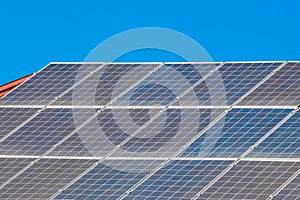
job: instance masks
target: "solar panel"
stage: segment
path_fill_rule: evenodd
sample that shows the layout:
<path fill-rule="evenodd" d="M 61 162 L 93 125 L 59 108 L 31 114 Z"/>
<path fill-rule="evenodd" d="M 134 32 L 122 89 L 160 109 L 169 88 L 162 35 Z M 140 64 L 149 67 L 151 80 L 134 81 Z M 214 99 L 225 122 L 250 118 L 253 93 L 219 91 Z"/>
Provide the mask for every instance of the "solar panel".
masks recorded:
<path fill-rule="evenodd" d="M 207 79 L 206 82 L 202 83 L 195 87 L 194 91 L 197 95 L 199 104 L 202 105 L 220 105 L 224 94 L 226 98 L 226 105 L 231 105 L 244 95 L 257 84 L 265 78 L 274 70 L 278 68 L 282 63 L 278 62 L 270 63 L 226 63 L 215 73 L 219 73 L 221 75 L 220 80 L 218 80 L 218 76 L 213 76 L 213 78 Z M 193 93 L 189 92 L 186 96 L 191 97 Z M 220 85 L 219 81 L 223 81 L 221 82 L 224 83 Z"/>
<path fill-rule="evenodd" d="M 275 126 L 256 142 L 248 149 L 238 158 L 235 160 L 233 164 L 228 166 L 224 171 L 217 176 L 203 189 L 197 193 L 198 194 L 194 196 L 193 199 L 197 199 L 213 186 L 214 184 L 218 183 L 220 179 L 221 179 L 231 170 L 246 157 L 259 145 L 263 142 L 279 128 L 291 118 L 300 108 L 298 107 L 296 108 L 286 116 Z"/>
<path fill-rule="evenodd" d="M 134 152 L 142 152 L 138 155 L 144 157 L 157 157 L 157 153 L 154 149 L 161 147 L 169 141 L 169 144 L 160 152 L 160 156 L 166 158 L 175 150 L 174 148 L 175 142 L 179 145 L 194 137 L 199 131 L 209 125 L 212 115 L 212 111 L 209 109 L 167 109 L 160 119 L 160 116 L 146 127 L 143 126 L 151 119 L 151 112 L 157 113 L 159 109 L 131 109 L 128 114 L 131 116 L 132 122 L 128 122 L 128 116 L 123 114 L 124 109 L 107 109 L 98 115 L 97 119 L 94 119 L 80 130 L 78 134 L 74 135 L 68 139 L 58 147 L 51 152 L 50 155 L 57 156 L 90 156 L 90 153 L 99 157 L 104 156 L 110 152 L 117 145 L 121 143 L 130 136 L 129 133 L 139 132 L 139 135 L 123 146 L 127 150 L 123 152 L 117 152 L 111 155 L 113 156 L 120 157 L 127 157 L 134 156 Z M 181 121 L 184 116 L 187 120 L 191 118 L 195 118 L 195 121 Z M 115 113 L 120 114 L 120 119 L 116 120 Z M 147 156 L 142 153 L 143 152 L 147 152 Z M 175 146 L 176 150 L 181 147 Z M 82 145 L 82 141 L 83 141 L 86 145 Z M 185 123 L 185 125 L 181 125 L 181 123 Z"/>
<path fill-rule="evenodd" d="M 85 199 L 116 199 L 123 193 L 131 186 L 135 183 L 139 181 L 144 175 L 144 173 L 138 173 L 138 168 L 136 172 L 130 172 L 130 171 L 114 169 L 113 166 L 116 165 L 122 166 L 124 170 L 125 169 L 130 166 L 134 168 L 134 166 L 138 161 L 138 166 L 147 170 L 149 163 L 154 161 L 142 160 L 109 160 L 104 164 L 100 164 L 94 168 L 86 174 L 62 193 L 57 196 L 56 199 Z"/>
<path fill-rule="evenodd" d="M 0 173 L 0 185 L 2 184 L 13 176 L 19 171 L 21 170 L 33 161 L 33 158 L 16 158 L 12 157 L 10 158 L 0 158 L 0 166 L 1 164 Z"/>
<path fill-rule="evenodd" d="M 86 77 L 91 72 L 102 66 L 102 64 L 98 64 L 94 65 L 88 64 L 80 65 L 82 64 L 51 64 L 45 68 L 27 81 L 23 84 L 15 89 L 12 93 L 8 94 L 4 99 L 0 99 L 0 105 L 38 105 L 42 106 L 49 103 L 68 89 L 70 89 L 75 84 L 76 77 L 79 73 L 81 77 Z"/>
<path fill-rule="evenodd" d="M 300 113 L 299 111 L 294 115 L 285 123 L 267 138 L 248 155 L 248 157 L 272 158 L 300 158 Z"/>
<path fill-rule="evenodd" d="M 223 170 L 227 165 L 231 163 L 230 161 L 201 161 L 197 160 L 193 161 L 187 160 L 176 160 L 171 163 L 156 173 L 157 174 L 139 187 L 127 199 L 139 198 L 154 199 L 163 199 L 168 198 L 177 199 L 182 198 L 186 199 L 190 198 L 213 177 L 219 172 Z M 129 187 L 141 180 L 146 174 L 144 173 L 133 173 L 118 171 L 105 166 L 106 165 L 100 165 L 84 176 L 62 194 L 57 197 L 57 199 L 82 199 L 87 198 L 92 199 L 96 198 L 105 199 L 116 199 L 130 188 Z M 144 165 L 138 165 L 141 167 L 147 167 L 151 161 L 138 160 Z M 126 165 L 128 161 L 119 161 L 116 165 Z M 106 166 L 110 166 L 107 162 Z"/>
<path fill-rule="evenodd" d="M 51 148 L 51 147 L 59 142 L 65 136 L 76 128 L 74 122 L 73 118 L 72 109 L 46 109 L 30 121 L 8 137 L 0 143 L 0 151 L 2 155 L 41 155 Z"/>
<path fill-rule="evenodd" d="M 300 185 L 300 175 L 298 175 L 298 176 L 277 194 L 273 199 L 276 200 L 283 200 L 298 199 L 300 196 L 300 189 L 299 191 Z"/>
<path fill-rule="evenodd" d="M 189 199 L 193 197 L 199 189 L 205 186 L 208 182 L 228 165 L 233 161 L 219 161 L 203 160 L 205 161 L 193 160 L 191 161 L 175 161 L 159 171 L 152 177 L 145 182 L 140 186 L 134 190 L 134 192 L 127 199 L 134 198 L 157 199 L 169 198 L 174 199 Z"/>
<path fill-rule="evenodd" d="M 277 72 L 269 79 L 255 91 L 250 95 L 243 101 L 242 101 L 240 105 L 262 105 L 266 106 L 270 105 L 293 106 L 297 106 L 300 101 L 300 94 L 299 90 L 300 80 L 300 64 L 298 63 L 290 62 L 285 65 L 282 69 Z"/>
<path fill-rule="evenodd" d="M 89 138 L 89 143 L 93 143 L 93 141 L 98 144 L 105 144 L 101 141 L 105 140 L 103 138 L 99 138 L 99 136 L 98 131 L 95 132 L 95 128 L 91 128 L 91 130 L 96 133 L 98 138 L 92 136 L 93 132 L 92 134 L 91 131 L 84 131 L 89 133 L 85 135 L 87 135 L 91 138 Z M 115 129 L 112 133 L 111 131 L 108 135 L 120 135 L 122 136 L 122 134 L 119 134 L 123 131 Z M 119 137 L 118 137 L 120 141 L 119 142 L 115 142 L 116 146 L 121 141 L 126 139 L 126 134 L 125 137 Z M 97 149 L 97 152 L 104 153 L 102 152 L 107 153 L 102 149 L 107 149 L 103 147 L 101 150 Z M 112 124 L 106 123 L 110 128 L 110 132 L 111 130 Z M 140 145 L 140 141 L 135 141 L 131 143 L 136 143 Z M 184 137 L 185 140 L 188 141 L 189 137 L 185 136 L 187 137 Z M 254 66 L 256 67 L 260 66 L 263 64 L 258 64 Z M 150 126 L 153 126 L 155 123 L 150 123 L 149 127 Z M 151 142 L 143 142 L 146 144 L 151 144 Z M 268 66 L 273 66 L 272 62 L 271 64 L 266 65 Z M 62 145 L 68 148 L 69 145 Z M 113 115 L 109 116 L 109 117 L 113 119 Z M 279 67 L 277 66 L 281 63 L 277 63 L 276 67 Z M 164 68 L 163 67 L 158 70 L 159 71 Z M 129 139 L 129 141 L 127 144 L 129 143 L 129 145 L 131 141 Z M 118 111 L 114 112 L 116 113 L 120 112 Z M 96 122 L 92 122 L 96 124 L 98 123 Z M 193 124 L 187 124 L 191 126 Z M 250 64 L 249 64 L 248 67 L 252 65 Z M 97 145 L 100 146 L 105 146 L 103 145 Z M 132 129 L 130 129 L 134 131 L 136 130 Z M 119 155 L 120 153 L 118 152 L 117 154 Z M 192 118 L 196 118 L 194 117 L 189 117 Z M 71 146 L 75 146 L 73 145 L 71 144 Z M 148 148 L 149 146 L 145 147 Z M 170 99 L 169 103 L 171 101 Z M 198 123 L 198 121 L 195 122 Z M 102 125 L 105 126 L 105 125 L 106 124 Z M 156 139 L 154 138 L 153 138 L 154 140 Z M 95 145 L 90 145 L 93 146 Z M 241 68 L 243 68 L 242 66 Z M 146 85 L 145 83 L 144 85 Z M 183 90 L 182 92 L 184 92 Z M 147 96 L 149 96 L 148 94 Z M 198 114 L 197 112 L 196 114 Z M 160 121 L 159 119 L 158 121 Z M 151 79 L 151 76 L 150 77 Z M 101 137 L 101 134 L 100 135 Z"/>
<path fill-rule="evenodd" d="M 61 188 L 68 182 L 81 173 L 90 165 L 92 161 L 88 160 L 70 160 L 48 159 L 44 159 L 39 162 L 35 164 L 11 182 L 6 185 L 0 189 L 0 199 L 15 199 L 19 198 L 24 199 L 47 199 L 51 197 L 53 193 L 54 193 Z"/>
<path fill-rule="evenodd" d="M 13 108 L 0 108 L 0 114 L 1 112 L 0 119 L 0 141 L 9 133 L 15 129 L 19 126 L 22 125 L 23 122 L 30 117 L 35 113 L 39 110 L 38 109 L 32 108 L 15 108 L 11 107 Z"/>
<path fill-rule="evenodd" d="M 92 106 L 96 105 L 98 106 L 105 105 L 111 101 L 115 97 L 128 88 L 133 85 L 141 79 L 143 80 L 148 73 L 154 72 L 160 68 L 162 64 L 108 64 L 93 74 L 87 79 L 82 82 L 65 94 L 57 101 L 52 104 L 55 105 L 66 105 L 85 106 L 87 105 Z M 76 77 L 76 82 L 84 77 L 80 72 Z M 81 71 L 81 68 L 78 69 Z"/>
<path fill-rule="evenodd" d="M 271 162 L 261 161 L 242 161 L 237 165 L 224 176 L 216 183 L 205 192 L 199 199 L 267 199 L 278 187 L 298 170 L 300 166 L 300 162 L 285 162 L 275 161 Z"/>
<path fill-rule="evenodd" d="M 182 155 L 182 157 L 204 157 L 227 158 L 236 158 L 240 157 L 243 153 L 253 145 L 262 137 L 276 125 L 286 116 L 293 110 L 289 109 L 268 109 L 248 108 L 240 109 L 234 108 L 224 118 L 224 126 L 216 125 L 211 128 L 217 130 L 221 134 L 210 134 L 208 133 L 204 134 L 191 145 Z"/>
<path fill-rule="evenodd" d="M 34 198 L 45 199 L 174 199 L 252 199 L 290 197 L 297 199 L 299 195 L 295 188 L 299 188 L 298 180 L 299 164 L 299 109 L 297 101 L 298 71 L 299 64 L 294 62 L 255 62 L 241 63 L 139 63 L 108 64 L 100 63 L 57 63 L 49 65 L 0 101 L 0 138 L 0 156 L 1 170 L 0 198 L 11 199 L 30 199 Z"/>
<path fill-rule="evenodd" d="M 195 99 L 189 99 L 184 97 L 183 93 L 194 85 L 198 85 L 198 81 L 206 78 L 209 73 L 215 69 L 218 69 L 220 65 L 216 63 L 212 64 L 198 64 L 180 65 L 176 64 L 172 65 L 164 65 L 158 70 L 127 93 L 114 104 L 116 106 L 129 106 L 127 105 L 137 106 L 158 105 L 165 106 L 169 105 L 172 101 L 181 96 L 180 101 L 182 101 L 177 104 L 184 105 L 196 105 L 197 100 L 195 94 L 194 96 L 190 95 Z"/>

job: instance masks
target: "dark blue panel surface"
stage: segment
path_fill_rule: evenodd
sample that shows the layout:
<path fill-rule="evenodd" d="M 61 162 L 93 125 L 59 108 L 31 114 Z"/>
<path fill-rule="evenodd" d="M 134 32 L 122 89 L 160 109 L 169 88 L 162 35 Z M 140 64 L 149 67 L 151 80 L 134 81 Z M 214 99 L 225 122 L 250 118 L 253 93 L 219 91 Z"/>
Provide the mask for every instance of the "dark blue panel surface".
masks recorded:
<path fill-rule="evenodd" d="M 211 121 L 212 109 L 168 109 L 163 113 L 161 118 L 158 118 L 148 125 L 149 120 L 161 109 L 107 109 L 99 114 L 98 118 L 93 120 L 85 126 L 76 134 L 75 134 L 54 150 L 50 155 L 57 156 L 90 156 L 89 149 L 95 156 L 104 156 L 113 150 L 113 148 L 121 143 L 126 139 L 132 137 L 122 147 L 120 151 L 115 152 L 112 157 L 134 157 L 143 155 L 144 158 L 146 152 L 148 157 L 156 158 L 158 157 L 167 157 L 172 155 L 196 135 L 200 131 L 207 127 Z M 173 148 L 168 148 L 162 151 L 168 143 Z M 137 131 L 133 138 L 134 131 Z M 188 132 L 190 130 L 193 132 Z"/>
<path fill-rule="evenodd" d="M 80 160 L 74 159 L 70 160 L 52 159 L 43 159 L 36 163 L 28 169 L 2 188 L 0 190 L 0 199 L 48 199 L 82 173 L 96 161 L 89 160 Z"/>
<path fill-rule="evenodd" d="M 267 76 L 282 63 L 227 63 L 219 69 L 218 72 L 213 75 L 206 80 L 206 82 L 199 85 L 195 88 L 193 92 L 197 94 L 198 100 L 199 105 L 219 105 L 217 104 L 226 105 L 231 105 Z M 187 94 L 190 96 L 192 93 Z"/>
<path fill-rule="evenodd" d="M 87 79 L 83 81 L 73 89 L 64 95 L 56 102 L 53 103 L 56 105 L 72 105 L 83 106 L 90 105 L 88 106 L 99 105 L 97 106 L 105 105 L 137 82 L 142 79 L 152 71 L 162 64 L 129 64 L 108 64 L 104 66 L 95 73 L 93 74 Z M 76 84 L 80 79 L 81 75 L 80 73 L 77 77 Z"/>
<path fill-rule="evenodd" d="M 49 150 L 52 146 L 56 144 L 62 139 L 70 133 L 76 128 L 73 118 L 72 109 L 46 109 L 10 136 L 0 143 L 0 151 L 2 155 L 40 155 Z"/>
<path fill-rule="evenodd" d="M 300 199 L 300 176 L 298 175 L 294 180 L 287 185 L 284 189 L 280 191 L 281 192 L 272 199 L 276 200 L 293 200 Z"/>
<path fill-rule="evenodd" d="M 12 131 L 18 126 L 20 125 L 27 119 L 34 115 L 34 113 L 38 111 L 38 109 L 32 108 L 0 108 L 0 139 L 4 137 L 4 136 L 8 134 Z"/>
<path fill-rule="evenodd" d="M 125 95 L 116 102 L 115 105 L 147 106 L 152 105 L 158 105 L 165 106 L 167 105 L 200 80 L 210 71 L 216 68 L 218 65 L 216 62 L 211 64 L 171 64 L 167 64 L 161 67 L 161 68 L 154 72 L 147 78 L 137 85 Z M 181 103 L 185 105 L 189 105 L 189 103 L 185 102 L 183 98 Z"/>
<path fill-rule="evenodd" d="M 85 70 L 81 70 L 83 74 L 87 75 L 91 71 L 96 69 L 100 65 L 92 65 L 70 64 L 51 64 L 24 83 L 2 99 L 0 100 L 0 104 L 9 105 L 46 105 L 56 97 L 62 94 L 63 92 L 72 87 L 75 81 L 77 73 L 80 68 Z"/>
<path fill-rule="evenodd" d="M 241 155 L 257 141 L 262 137 L 276 125 L 286 116 L 293 110 L 286 109 L 233 109 L 226 115 L 222 123 L 217 124 L 211 128 L 211 132 L 203 135 L 190 146 L 181 156 L 184 157 L 220 157 L 229 158 L 227 157 L 236 158 Z"/>
<path fill-rule="evenodd" d="M 133 162 L 135 162 L 130 160 L 122 161 L 116 161 L 118 160 L 110 162 L 108 161 L 104 164 L 99 165 L 84 176 L 75 183 L 68 188 L 65 192 L 61 194 L 55 199 L 116 199 L 125 192 L 132 186 L 144 177 L 145 173 L 128 172 L 125 167 L 131 164 L 134 165 Z M 139 166 L 147 168 L 147 164 L 148 166 L 150 161 L 143 161 L 139 161 Z M 114 169 L 115 166 L 120 166 L 120 169 Z M 122 166 L 124 168 L 122 171 Z"/>
<path fill-rule="evenodd" d="M 174 161 L 156 173 L 149 179 L 140 186 L 134 190 L 130 196 L 125 199 L 135 199 L 133 198 L 142 199 L 190 199 L 199 191 L 204 187 L 211 181 L 233 161 L 196 161 Z"/>
<path fill-rule="evenodd" d="M 33 161 L 33 158 L 1 158 L 0 161 L 0 167 L 1 165 L 0 172 L 0 184 L 2 184 L 13 176 L 21 170 L 31 162 Z"/>
<path fill-rule="evenodd" d="M 271 105 L 280 106 L 296 106 L 300 104 L 300 92 L 299 88 L 300 84 L 300 63 L 290 62 L 277 72 L 263 84 L 258 88 L 250 95 L 239 104 L 242 105 L 255 105 L 264 106 L 268 105 L 273 106 Z"/>
<path fill-rule="evenodd" d="M 277 161 L 279 162 L 253 161 L 242 161 L 237 165 L 235 166 L 203 194 L 200 199 L 256 199 L 266 199 L 290 177 L 298 170 L 300 166 L 300 162 L 285 162 Z"/>
<path fill-rule="evenodd" d="M 169 197 L 175 198 L 182 197 L 190 197 L 201 188 L 205 186 L 210 180 L 230 163 L 230 161 L 174 161 L 159 171 L 152 177 L 135 190 L 127 199 L 136 198 L 154 198 L 159 199 Z M 56 198 L 59 199 L 116 199 L 123 194 L 146 175 L 146 173 L 138 173 L 122 171 L 111 168 L 109 165 L 99 165 L 79 180 L 63 193 Z M 118 161 L 118 165 L 120 166 L 129 164 L 130 160 L 126 161 Z M 138 162 L 145 164 L 145 168 L 151 164 L 151 161 L 144 161 L 142 160 Z M 117 160 L 113 162 L 116 164 Z M 143 166 L 141 163 L 139 167 Z"/>
<path fill-rule="evenodd" d="M 300 113 L 299 111 L 294 115 L 274 132 L 268 137 L 249 154 L 248 157 L 252 157 L 275 158 L 299 158 L 300 156 Z"/>

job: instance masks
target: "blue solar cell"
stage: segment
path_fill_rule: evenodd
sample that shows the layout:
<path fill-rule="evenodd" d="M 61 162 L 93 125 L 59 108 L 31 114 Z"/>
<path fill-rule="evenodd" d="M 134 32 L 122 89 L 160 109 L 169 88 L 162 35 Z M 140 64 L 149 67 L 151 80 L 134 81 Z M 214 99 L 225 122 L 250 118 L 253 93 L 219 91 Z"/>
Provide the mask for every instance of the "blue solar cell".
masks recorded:
<path fill-rule="evenodd" d="M 249 154 L 248 157 L 252 157 L 273 158 L 299 158 L 300 156 L 300 113 L 299 111 L 294 115 L 280 127 L 273 133 L 268 137 Z"/>
<path fill-rule="evenodd" d="M 203 63 L 203 64 L 196 63 L 194 64 L 166 64 L 166 66 L 171 68 L 175 70 L 183 76 L 188 82 L 189 80 L 190 85 L 193 85 L 202 78 L 203 78 L 204 75 L 208 74 L 208 72 L 214 69 L 220 65 L 222 63 L 206 63 L 208 64 Z"/>
<path fill-rule="evenodd" d="M 51 159 L 42 159 L 24 172 L 19 176 L 9 183 L 0 189 L 0 199 L 48 199 L 60 189 L 80 174 L 84 172 L 94 161 L 90 160 L 79 160 L 75 159 L 71 160 Z"/>
<path fill-rule="evenodd" d="M 0 105 L 45 105 L 68 89 L 74 84 L 78 69 L 82 69 L 82 64 L 51 64 L 43 70 L 31 78 L 12 92 L 0 100 Z M 84 69 L 82 73 L 86 75 L 91 71 L 96 69 L 100 65 L 84 65 Z"/>
<path fill-rule="evenodd" d="M 225 117 L 224 124 L 217 124 L 210 129 L 215 130 L 216 133 L 213 132 L 205 134 L 198 139 L 180 156 L 183 157 L 213 157 L 236 158 L 240 156 L 248 149 L 257 141 L 276 125 L 286 116 L 293 110 L 287 109 L 252 109 L 234 109 L 229 112 Z"/>
<path fill-rule="evenodd" d="M 119 109 L 113 110 L 107 109 L 100 113 L 97 118 L 96 118 L 82 128 L 77 133 L 73 135 L 69 138 L 61 145 L 52 151 L 50 155 L 71 156 L 90 156 L 90 151 L 95 153 L 94 155 L 100 156 L 104 156 L 108 153 L 117 145 L 127 138 L 129 133 L 124 132 L 120 127 L 125 126 L 129 123 L 128 119 L 124 115 L 121 119 L 114 117 L 114 112 L 118 113 L 123 109 Z M 149 119 L 149 110 L 145 109 L 134 109 L 130 110 L 130 114 L 133 118 L 139 127 Z M 107 145 L 111 144 L 111 146 Z"/>
<path fill-rule="evenodd" d="M 68 139 L 61 145 L 52 151 L 50 155 L 57 156 L 90 156 L 92 154 L 96 156 L 104 156 L 114 149 L 113 148 L 121 143 L 126 139 L 132 137 L 121 149 L 112 155 L 114 157 L 136 157 L 137 153 L 141 156 L 152 157 L 157 158 L 157 153 L 161 157 L 167 157 L 174 154 L 182 146 L 204 128 L 208 126 L 215 111 L 208 109 L 168 109 L 158 118 L 148 125 L 148 122 L 160 109 L 107 109 L 98 115 L 98 118 L 93 120 Z M 165 150 L 166 145 L 171 145 L 172 147 Z M 136 130 L 136 135 L 133 135 Z"/>
<path fill-rule="evenodd" d="M 134 184 L 140 180 L 145 176 L 145 173 L 140 172 L 129 172 L 125 169 L 132 164 L 131 168 L 135 165 L 137 161 L 128 160 L 124 161 L 120 160 L 116 160 L 114 161 L 108 161 L 104 164 L 99 165 L 85 175 L 56 198 L 57 199 L 115 199 L 122 194 L 127 190 Z M 146 169 L 151 161 L 147 161 L 139 160 L 138 165 Z M 114 169 L 116 165 L 120 165 L 120 169 Z"/>
<path fill-rule="evenodd" d="M 217 104 L 226 105 L 224 104 L 231 105 L 262 80 L 282 63 L 227 63 L 219 69 L 216 73 L 205 81 L 205 83 L 200 84 L 194 89 L 193 93 L 197 93 L 198 101 L 199 105 L 219 105 Z M 191 92 L 186 95 L 191 96 Z"/>
<path fill-rule="evenodd" d="M 170 104 L 175 98 L 179 96 L 188 89 L 201 79 L 211 71 L 216 68 L 219 64 L 214 64 L 183 64 L 167 64 L 163 66 L 131 90 L 114 104 L 120 106 L 120 105 L 141 106 L 158 105 L 165 106 Z M 186 103 L 185 98 L 182 98 L 180 103 L 184 105 L 193 105 L 191 101 L 187 102 Z"/>
<path fill-rule="evenodd" d="M 97 106 L 105 105 L 111 101 L 122 92 L 137 82 L 142 79 L 152 71 L 162 65 L 160 64 L 108 64 L 99 70 L 81 83 L 73 89 L 64 95 L 56 102 L 54 102 L 54 105 L 72 105 L 83 106 L 90 105 L 88 106 L 99 105 Z M 80 80 L 80 75 L 76 78 Z"/>
<path fill-rule="evenodd" d="M 291 182 L 272 199 L 277 200 L 291 200 L 295 199 L 295 200 L 300 198 L 300 176 L 298 176 Z"/>
<path fill-rule="evenodd" d="M 22 124 L 25 120 L 32 116 L 33 116 L 34 113 L 38 111 L 38 109 L 30 108 L 0 108 L 0 114 L 1 112 L 0 119 L 0 139 L 7 135 L 12 131 L 18 126 Z"/>
<path fill-rule="evenodd" d="M 298 170 L 300 166 L 300 162 L 283 162 L 249 161 L 242 161 L 227 173 L 203 194 L 199 199 L 266 199 L 290 177 Z"/>
<path fill-rule="evenodd" d="M 33 161 L 33 158 L 0 158 L 0 185 L 2 184 L 26 166 L 31 162 Z"/>
<path fill-rule="evenodd" d="M 196 160 L 192 161 L 187 160 L 183 161 L 174 161 L 169 164 L 165 167 L 160 170 L 156 173 L 149 179 L 140 186 L 133 191 L 126 199 L 131 199 L 135 198 L 139 199 L 190 199 L 200 190 L 208 184 L 211 180 L 228 166 L 233 161 L 209 161 L 211 160 L 203 161 Z"/>
<path fill-rule="evenodd" d="M 264 106 L 268 105 L 283 106 L 295 106 L 299 105 L 300 101 L 300 94 L 299 90 L 300 80 L 300 64 L 298 63 L 292 62 L 288 63 L 263 84 L 258 88 L 250 95 L 239 104 L 242 105 L 260 105 Z"/>
<path fill-rule="evenodd" d="M 168 197 L 173 199 L 181 195 L 181 197 L 190 197 L 207 183 L 218 173 L 226 167 L 231 161 L 174 161 L 159 171 L 150 179 L 141 186 L 137 188 L 129 199 L 134 198 L 153 198 L 160 199 Z M 119 165 L 121 169 L 123 165 L 134 166 L 132 162 L 140 162 L 139 167 L 143 167 L 147 168 L 152 161 L 132 161 L 129 160 L 125 161 L 117 161 L 106 163 L 106 166 L 101 164 L 88 173 L 74 184 L 62 194 L 57 197 L 57 199 L 116 199 L 124 193 L 140 180 L 145 177 L 146 173 L 140 172 L 126 172 L 125 167 L 123 171 L 119 171 L 110 167 L 113 162 L 114 166 Z"/>
<path fill-rule="evenodd" d="M 0 151 L 2 155 L 40 155 L 49 150 L 52 146 L 56 144 L 67 135 L 76 128 L 73 118 L 72 109 L 47 109 L 42 112 L 7 138 L 0 143 Z"/>

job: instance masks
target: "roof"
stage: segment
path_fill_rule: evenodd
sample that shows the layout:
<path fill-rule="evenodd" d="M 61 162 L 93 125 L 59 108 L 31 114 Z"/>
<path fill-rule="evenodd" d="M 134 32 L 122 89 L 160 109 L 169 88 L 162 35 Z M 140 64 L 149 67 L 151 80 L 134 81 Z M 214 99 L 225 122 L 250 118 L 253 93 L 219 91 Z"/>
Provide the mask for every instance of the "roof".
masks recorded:
<path fill-rule="evenodd" d="M 300 62 L 269 61 L 265 62 L 169 63 L 51 63 L 0 100 L 0 198 L 7 199 L 198 199 L 299 199 L 300 163 Z"/>

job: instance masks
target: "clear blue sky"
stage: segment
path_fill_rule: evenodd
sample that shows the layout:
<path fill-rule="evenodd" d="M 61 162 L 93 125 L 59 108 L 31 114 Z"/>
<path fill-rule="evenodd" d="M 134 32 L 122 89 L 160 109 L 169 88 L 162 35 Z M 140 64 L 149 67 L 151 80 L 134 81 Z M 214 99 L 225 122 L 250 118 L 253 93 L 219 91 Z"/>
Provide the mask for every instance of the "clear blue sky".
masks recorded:
<path fill-rule="evenodd" d="M 176 30 L 186 34 L 198 41 L 209 53 L 215 61 L 262 60 L 300 60 L 300 1 L 294 0 L 253 0 L 249 1 L 237 0 L 190 0 L 176 1 L 172 0 L 130 1 L 71 0 L 31 1 L 33 0 L 21 1 L 10 0 L 0 2 L 0 14 L 1 26 L 0 37 L 1 43 L 0 47 L 1 67 L 0 84 L 10 81 L 38 70 L 51 61 L 82 61 L 93 48 L 100 42 L 112 35 L 128 29 L 151 26 L 168 28 Z M 165 61 L 179 61 L 178 57 L 165 53 L 152 51 L 146 53 L 138 52 L 129 54 L 118 61 L 157 61 L 162 56 L 156 56 L 162 53 Z"/>

